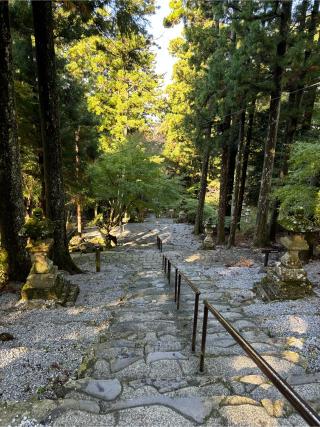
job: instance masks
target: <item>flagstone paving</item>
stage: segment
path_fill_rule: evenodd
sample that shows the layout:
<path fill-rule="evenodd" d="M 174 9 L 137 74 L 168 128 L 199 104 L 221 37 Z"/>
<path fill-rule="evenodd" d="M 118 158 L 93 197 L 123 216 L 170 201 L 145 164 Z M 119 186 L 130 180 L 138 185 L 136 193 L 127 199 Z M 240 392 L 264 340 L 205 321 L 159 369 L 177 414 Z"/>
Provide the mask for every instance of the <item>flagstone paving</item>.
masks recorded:
<path fill-rule="evenodd" d="M 36 402 L 10 403 L 0 415 L 0 425 L 22 426 L 48 425 L 59 426 L 187 426 L 201 425 L 214 426 L 302 426 L 306 424 L 270 383 L 217 321 L 209 318 L 205 372 L 199 373 L 199 346 L 202 316 L 202 306 L 200 312 L 196 353 L 191 353 L 191 333 L 194 297 L 192 292 L 182 280 L 180 310 L 176 310 L 173 300 L 173 285 L 169 284 L 161 268 L 161 255 L 155 247 L 155 237 L 159 231 L 165 241 L 171 223 L 150 221 L 143 224 L 132 224 L 130 232 L 122 233 L 122 247 L 102 254 L 102 271 L 96 275 L 114 290 L 114 277 L 105 266 L 117 266 L 118 303 L 113 305 L 108 302 L 111 317 L 109 327 L 100 334 L 98 344 L 89 347 L 76 378 L 68 381 L 62 389 L 63 399 Z M 277 371 L 293 385 L 316 409 L 320 410 L 320 375 L 306 373 L 306 362 L 295 346 L 290 346 L 286 337 L 273 337 L 249 309 L 255 300 L 251 285 L 263 274 L 257 261 L 249 272 L 247 267 L 225 268 L 226 256 L 231 263 L 240 258 L 234 250 L 227 254 L 221 249 L 210 253 L 199 250 L 199 242 L 192 236 L 193 246 L 179 242 L 164 245 L 165 254 L 201 289 L 201 298 L 208 298 L 214 305 L 250 342 Z M 94 263 L 93 255 L 86 255 L 82 261 L 87 268 L 92 270 Z M 81 296 L 89 302 L 90 292 Z M 78 281 L 85 280 L 85 275 L 81 275 Z"/>

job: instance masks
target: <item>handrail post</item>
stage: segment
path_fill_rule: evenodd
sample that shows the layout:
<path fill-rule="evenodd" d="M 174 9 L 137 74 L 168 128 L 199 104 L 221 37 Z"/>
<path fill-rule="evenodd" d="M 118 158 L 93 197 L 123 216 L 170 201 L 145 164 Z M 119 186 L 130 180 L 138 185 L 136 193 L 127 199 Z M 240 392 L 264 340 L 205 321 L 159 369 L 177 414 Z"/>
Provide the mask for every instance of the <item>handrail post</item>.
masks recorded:
<path fill-rule="evenodd" d="M 178 311 L 180 307 L 180 296 L 181 280 L 181 275 L 179 272 L 178 277 L 178 282 L 177 295 L 177 299 L 176 297 L 177 301 L 176 301 L 177 303 L 176 307 Z"/>
<path fill-rule="evenodd" d="M 171 262 L 172 261 L 168 260 L 168 270 L 167 272 L 168 282 L 170 285 L 171 277 Z"/>
<path fill-rule="evenodd" d="M 195 352 L 196 342 L 197 326 L 198 316 L 199 298 L 200 294 L 196 292 L 195 297 L 194 311 L 193 324 L 192 343 L 192 352 Z"/>
<path fill-rule="evenodd" d="M 164 255 L 162 255 L 162 270 L 164 270 Z"/>
<path fill-rule="evenodd" d="M 177 299 L 177 293 L 178 277 L 178 268 L 175 268 L 175 289 L 174 300 L 176 303 Z"/>
<path fill-rule="evenodd" d="M 101 268 L 101 260 L 100 251 L 100 247 L 97 247 L 95 251 L 96 253 L 96 272 L 100 272 Z"/>
<path fill-rule="evenodd" d="M 165 259 L 164 268 L 164 272 L 167 273 L 167 259 L 165 255 L 164 261 Z"/>
<path fill-rule="evenodd" d="M 204 361 L 205 357 L 206 341 L 207 332 L 208 312 L 208 308 L 205 302 L 204 305 L 204 312 L 203 319 L 202 338 L 201 344 L 200 363 L 200 372 L 203 372 L 204 370 Z"/>

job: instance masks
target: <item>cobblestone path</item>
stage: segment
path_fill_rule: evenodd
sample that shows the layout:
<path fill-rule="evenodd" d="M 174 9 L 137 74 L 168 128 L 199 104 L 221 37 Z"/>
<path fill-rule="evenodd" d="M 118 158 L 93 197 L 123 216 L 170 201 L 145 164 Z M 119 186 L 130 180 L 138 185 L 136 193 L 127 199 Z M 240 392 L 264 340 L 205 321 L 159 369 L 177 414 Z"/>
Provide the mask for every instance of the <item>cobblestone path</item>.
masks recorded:
<path fill-rule="evenodd" d="M 123 246 L 102 255 L 102 272 L 97 274 L 97 279 L 104 280 L 105 286 L 101 298 L 102 304 L 108 289 L 117 295 L 117 302 L 107 303 L 112 315 L 110 325 L 99 337 L 99 343 L 89 350 L 80 368 L 78 378 L 65 384 L 63 400 L 42 402 L 43 421 L 45 425 L 64 426 L 192 426 L 196 425 L 219 426 L 229 425 L 240 426 L 304 426 L 303 421 L 217 322 L 210 317 L 207 341 L 207 354 L 204 374 L 199 373 L 199 353 L 202 307 L 199 320 L 196 353 L 191 353 L 191 333 L 194 297 L 190 289 L 182 281 L 181 308 L 177 312 L 173 300 L 173 286 L 168 284 L 161 268 L 161 255 L 154 246 L 157 229 L 150 231 L 146 222 L 144 230 L 140 224 L 129 236 L 123 238 Z M 307 375 L 302 362 L 296 359 L 295 353 L 286 347 L 284 340 L 270 337 L 256 322 L 246 298 L 251 291 L 237 288 L 237 277 L 227 278 L 228 286 L 217 286 L 209 275 L 205 274 L 203 265 L 197 264 L 197 257 L 192 250 L 172 245 L 165 247 L 165 252 L 200 289 L 203 297 L 208 297 L 227 319 L 242 333 L 276 370 L 296 386 L 298 391 L 305 392 L 307 387 L 309 401 L 319 406 L 319 385 L 314 376 Z M 215 266 L 217 281 L 226 279 L 218 259 Z M 84 292 L 83 299 L 90 299 L 90 292 Z M 118 272 L 115 276 L 108 272 L 109 267 Z M 88 256 L 88 265 L 93 265 L 93 257 Z"/>

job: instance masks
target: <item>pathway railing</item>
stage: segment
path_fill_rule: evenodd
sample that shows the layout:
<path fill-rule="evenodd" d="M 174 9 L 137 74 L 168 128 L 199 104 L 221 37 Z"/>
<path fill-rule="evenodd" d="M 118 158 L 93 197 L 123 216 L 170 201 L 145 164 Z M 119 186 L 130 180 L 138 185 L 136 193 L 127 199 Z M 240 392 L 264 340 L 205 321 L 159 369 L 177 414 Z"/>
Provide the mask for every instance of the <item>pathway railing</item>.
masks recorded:
<path fill-rule="evenodd" d="M 204 372 L 204 367 L 206 344 L 208 317 L 209 312 L 216 318 L 225 329 L 243 349 L 250 358 L 256 365 L 267 377 L 282 394 L 292 405 L 306 422 L 311 426 L 320 426 L 320 417 L 310 405 L 282 378 L 264 359 L 250 344 L 221 314 L 208 300 L 204 300 L 203 305 L 204 305 L 200 360 L 200 372 Z M 194 314 L 193 321 L 192 344 L 192 351 L 195 351 L 198 315 L 199 311 L 199 297 L 201 293 L 199 289 L 174 265 L 166 255 L 162 255 L 162 267 L 168 279 L 169 285 L 171 282 L 171 269 L 175 267 L 175 299 L 177 310 L 180 306 L 180 299 L 181 279 L 183 278 L 185 283 L 192 289 L 195 294 Z M 157 244 L 159 249 L 158 240 L 162 243 L 158 235 L 157 237 Z"/>
<path fill-rule="evenodd" d="M 193 353 L 196 348 L 197 327 L 198 321 L 199 306 L 200 290 L 180 271 L 177 266 L 173 265 L 169 258 L 165 255 L 162 256 L 162 268 L 167 277 L 169 284 L 171 284 L 171 272 L 174 267 L 175 272 L 174 279 L 174 300 L 178 311 L 180 308 L 180 302 L 181 288 L 182 278 L 186 285 L 190 287 L 193 292 L 195 296 L 194 303 L 194 310 L 193 319 L 192 336 L 191 349 Z M 157 237 L 157 245 L 158 249 L 162 252 L 162 241 L 158 235 Z"/>
<path fill-rule="evenodd" d="M 191 349 L 194 353 L 196 346 L 197 326 L 198 322 L 199 304 L 199 300 L 201 292 L 178 268 L 178 267 L 172 264 L 172 263 L 166 255 L 163 255 L 163 259 L 162 263 L 163 269 L 168 279 L 169 285 L 171 282 L 171 271 L 173 267 L 175 269 L 174 294 L 174 298 L 176 305 L 177 310 L 181 309 L 180 308 L 180 303 L 181 287 L 182 279 L 185 284 L 190 287 L 193 292 L 195 296 L 194 303 L 193 325 L 192 332 L 192 336 Z"/>
<path fill-rule="evenodd" d="M 162 251 L 162 241 L 158 235 L 157 238 L 157 247 L 160 251 L 161 253 Z"/>

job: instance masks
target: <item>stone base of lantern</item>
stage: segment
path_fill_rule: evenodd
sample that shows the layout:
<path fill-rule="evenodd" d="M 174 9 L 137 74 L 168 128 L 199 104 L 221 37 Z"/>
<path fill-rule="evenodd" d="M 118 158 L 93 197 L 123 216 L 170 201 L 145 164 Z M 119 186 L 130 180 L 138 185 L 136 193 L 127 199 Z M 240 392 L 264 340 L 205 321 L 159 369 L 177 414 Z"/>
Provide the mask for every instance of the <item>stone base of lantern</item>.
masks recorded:
<path fill-rule="evenodd" d="M 206 236 L 206 237 L 203 242 L 202 247 L 202 249 L 207 250 L 211 250 L 215 249 L 215 245 L 212 237 L 210 236 Z"/>
<path fill-rule="evenodd" d="M 256 292 L 262 299 L 266 301 L 294 299 L 299 299 L 313 294 L 313 285 L 307 278 L 306 272 L 302 268 L 298 269 L 290 269 L 283 266 L 279 263 L 276 267 L 268 269 L 267 274 L 255 287 Z"/>
<path fill-rule="evenodd" d="M 267 270 L 267 276 L 260 281 L 255 287 L 257 294 L 265 300 L 270 301 L 275 300 L 298 299 L 313 294 L 312 288 L 313 286 L 307 277 L 307 273 L 303 268 L 299 256 L 300 251 L 308 249 L 307 243 L 302 235 L 291 235 L 280 238 L 280 241 L 287 250 L 287 252 L 281 257 L 280 262 L 276 263 L 276 266 Z"/>
<path fill-rule="evenodd" d="M 58 267 L 53 264 L 53 261 L 48 258 L 48 253 L 53 243 L 53 239 L 44 239 L 46 240 L 29 241 L 27 247 L 31 257 L 32 265 L 31 269 L 26 281 L 21 290 L 21 300 L 26 301 L 39 299 L 48 300 L 53 300 L 63 305 L 74 303 L 79 292 L 78 286 L 72 284 L 64 278 L 62 274 L 58 272 Z"/>
<path fill-rule="evenodd" d="M 73 304 L 75 301 L 79 292 L 79 288 L 65 279 L 58 271 L 57 266 L 53 265 L 48 273 L 36 273 L 32 267 L 31 270 L 24 285 L 21 290 L 21 297 L 22 301 L 27 301 L 37 299 L 50 300 L 54 300 L 64 305 L 69 304 Z"/>

